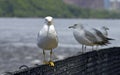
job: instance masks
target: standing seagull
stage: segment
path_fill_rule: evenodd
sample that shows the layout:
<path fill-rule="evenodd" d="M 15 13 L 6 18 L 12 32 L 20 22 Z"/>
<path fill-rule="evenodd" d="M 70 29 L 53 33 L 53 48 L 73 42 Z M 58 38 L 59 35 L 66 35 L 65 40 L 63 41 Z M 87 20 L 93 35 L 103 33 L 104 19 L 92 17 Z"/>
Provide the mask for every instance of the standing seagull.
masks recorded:
<path fill-rule="evenodd" d="M 87 46 L 92 46 L 97 45 L 102 41 L 98 41 L 96 37 L 90 32 L 84 29 L 83 25 L 79 24 L 74 24 L 74 25 L 69 27 L 69 28 L 73 28 L 74 29 L 73 34 L 76 40 L 81 44 L 82 44 L 82 53 L 83 51 L 84 45 Z"/>
<path fill-rule="evenodd" d="M 47 16 L 46 18 L 45 16 L 45 23 L 42 29 L 39 31 L 37 39 L 37 44 L 39 48 L 43 49 L 44 61 L 42 61 L 46 64 L 49 64 L 50 66 L 54 66 L 54 62 L 52 60 L 52 53 L 53 55 L 52 49 L 56 48 L 58 45 L 58 39 L 56 31 L 52 22 L 53 18 L 51 16 Z M 45 50 L 50 50 L 50 61 L 48 62 L 46 61 L 45 56 Z"/>
<path fill-rule="evenodd" d="M 104 36 L 108 37 L 108 32 L 106 31 L 110 29 L 109 28 L 105 26 L 104 25 L 101 29 L 103 34 L 104 34 Z"/>
<path fill-rule="evenodd" d="M 107 29 L 108 30 L 110 29 L 106 27 L 103 27 L 104 31 L 105 32 L 102 32 L 94 28 L 93 29 L 96 35 L 102 39 L 104 41 L 101 43 L 110 44 L 109 40 L 115 40 L 113 39 L 108 37 Z"/>

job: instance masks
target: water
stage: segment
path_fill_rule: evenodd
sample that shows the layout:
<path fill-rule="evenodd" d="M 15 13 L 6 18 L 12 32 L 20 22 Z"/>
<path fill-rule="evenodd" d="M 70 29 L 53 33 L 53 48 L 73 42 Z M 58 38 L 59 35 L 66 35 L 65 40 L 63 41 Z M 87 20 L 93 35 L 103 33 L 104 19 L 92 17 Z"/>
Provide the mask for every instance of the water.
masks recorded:
<path fill-rule="evenodd" d="M 36 39 L 38 31 L 40 30 L 44 23 L 44 19 L 38 18 L 0 18 L 0 56 L 0 73 L 4 72 L 5 71 L 12 71 L 17 70 L 19 66 L 24 64 L 30 66 L 34 66 L 35 63 L 37 63 L 41 64 L 42 62 L 42 50 L 37 47 L 36 43 Z M 54 24 L 56 28 L 58 34 L 59 40 L 59 45 L 54 51 L 57 56 L 59 60 L 74 55 L 80 51 L 81 51 L 81 45 L 77 43 L 73 36 L 72 31 L 71 29 L 68 29 L 68 26 L 72 25 L 76 23 L 81 23 L 87 25 L 84 27 L 94 27 L 99 29 L 102 26 L 106 26 L 110 28 L 109 32 L 109 36 L 117 40 L 110 42 L 113 43 L 107 46 L 108 47 L 120 46 L 120 42 L 119 44 L 120 38 L 119 40 L 120 34 L 120 20 L 115 19 L 117 20 L 108 19 L 110 20 L 102 19 L 54 19 Z M 90 51 L 91 49 L 89 46 L 87 50 Z M 49 52 L 47 52 L 47 57 L 49 54 Z M 102 48 L 104 48 L 103 46 Z"/>

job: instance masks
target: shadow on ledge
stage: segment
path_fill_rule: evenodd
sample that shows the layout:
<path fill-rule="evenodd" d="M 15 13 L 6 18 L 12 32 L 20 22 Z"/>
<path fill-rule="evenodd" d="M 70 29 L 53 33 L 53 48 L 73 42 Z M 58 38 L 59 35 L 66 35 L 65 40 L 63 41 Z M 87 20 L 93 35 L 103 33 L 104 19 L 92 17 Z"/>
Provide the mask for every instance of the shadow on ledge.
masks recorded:
<path fill-rule="evenodd" d="M 120 75 L 120 47 L 112 47 L 114 48 L 102 49 L 98 51 L 96 51 L 88 52 L 84 54 L 78 55 L 64 59 L 64 60 L 57 61 L 55 62 L 55 66 L 53 67 L 51 67 L 47 65 L 37 65 L 34 67 L 32 67 L 22 66 L 27 68 L 20 69 L 19 71 L 12 72 L 8 72 L 5 74 L 2 75 Z"/>

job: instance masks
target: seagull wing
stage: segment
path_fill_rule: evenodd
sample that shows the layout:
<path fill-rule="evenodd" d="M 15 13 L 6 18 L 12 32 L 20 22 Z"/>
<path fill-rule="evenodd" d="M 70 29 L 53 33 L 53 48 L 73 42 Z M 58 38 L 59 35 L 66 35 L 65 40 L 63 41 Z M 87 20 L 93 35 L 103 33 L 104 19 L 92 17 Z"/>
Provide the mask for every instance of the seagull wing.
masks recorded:
<path fill-rule="evenodd" d="M 108 38 L 103 35 L 102 32 L 101 32 L 98 30 L 94 28 L 92 29 L 96 32 L 97 36 L 98 36 L 102 39 L 101 44 L 109 44 L 110 43 Z"/>
<path fill-rule="evenodd" d="M 40 32 L 38 32 L 37 37 L 37 41 L 41 40 L 40 39 Z"/>
<path fill-rule="evenodd" d="M 85 34 L 86 38 L 92 42 L 93 43 L 97 43 L 97 38 L 90 32 L 86 30 L 85 29 Z"/>
<path fill-rule="evenodd" d="M 103 33 L 98 30 L 94 28 L 93 29 L 99 37 L 103 39 L 104 40 L 107 38 L 102 34 Z"/>

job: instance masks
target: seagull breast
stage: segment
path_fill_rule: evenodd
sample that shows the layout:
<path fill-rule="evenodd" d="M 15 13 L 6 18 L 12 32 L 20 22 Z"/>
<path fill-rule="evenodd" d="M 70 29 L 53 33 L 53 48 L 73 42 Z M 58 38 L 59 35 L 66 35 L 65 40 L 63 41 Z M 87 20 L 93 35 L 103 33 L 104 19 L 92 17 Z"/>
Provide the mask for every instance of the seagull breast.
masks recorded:
<path fill-rule="evenodd" d="M 58 44 L 58 40 L 56 31 L 55 30 L 54 25 L 44 25 L 44 26 L 38 34 L 38 40 L 37 38 L 38 43 L 37 44 L 40 48 L 48 50 L 51 49 L 56 48 Z"/>

